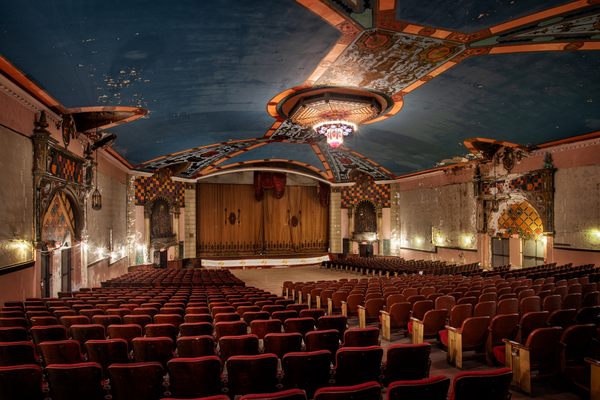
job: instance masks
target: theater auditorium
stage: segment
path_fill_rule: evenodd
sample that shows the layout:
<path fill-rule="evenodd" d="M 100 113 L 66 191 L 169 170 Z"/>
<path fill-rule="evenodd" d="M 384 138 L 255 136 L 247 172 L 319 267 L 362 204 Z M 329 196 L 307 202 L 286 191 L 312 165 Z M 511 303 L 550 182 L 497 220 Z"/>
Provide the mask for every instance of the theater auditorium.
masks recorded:
<path fill-rule="evenodd" d="M 5 0 L 0 3 L 0 400 L 447 400 L 600 399 L 600 3 L 596 0 L 134 0 Z"/>

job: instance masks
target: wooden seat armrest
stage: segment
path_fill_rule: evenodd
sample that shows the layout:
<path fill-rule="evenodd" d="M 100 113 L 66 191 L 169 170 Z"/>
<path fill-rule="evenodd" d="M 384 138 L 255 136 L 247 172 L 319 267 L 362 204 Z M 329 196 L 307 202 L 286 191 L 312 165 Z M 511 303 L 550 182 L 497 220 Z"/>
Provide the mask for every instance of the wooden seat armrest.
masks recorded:
<path fill-rule="evenodd" d="M 422 320 L 420 320 L 414 317 L 411 317 L 410 320 L 414 323 L 422 323 Z"/>
<path fill-rule="evenodd" d="M 389 312 L 382 310 L 380 310 L 380 314 L 384 316 L 389 316 Z"/>
<path fill-rule="evenodd" d="M 362 305 L 358 305 L 357 308 L 363 310 L 366 308 Z"/>
<path fill-rule="evenodd" d="M 598 366 L 600 366 L 600 360 L 597 360 L 589 357 L 585 357 L 584 360 L 587 363 L 591 365 Z"/>
<path fill-rule="evenodd" d="M 510 344 L 511 346 L 511 347 L 525 350 L 529 350 L 529 349 L 526 345 L 507 339 L 503 339 L 503 342 L 506 344 Z"/>
<path fill-rule="evenodd" d="M 445 327 L 447 330 L 459 333 L 461 333 L 461 329 L 459 328 L 457 328 L 447 325 Z"/>
<path fill-rule="evenodd" d="M 342 306 L 343 305 L 347 304 L 347 302 L 345 301 L 341 301 Z"/>

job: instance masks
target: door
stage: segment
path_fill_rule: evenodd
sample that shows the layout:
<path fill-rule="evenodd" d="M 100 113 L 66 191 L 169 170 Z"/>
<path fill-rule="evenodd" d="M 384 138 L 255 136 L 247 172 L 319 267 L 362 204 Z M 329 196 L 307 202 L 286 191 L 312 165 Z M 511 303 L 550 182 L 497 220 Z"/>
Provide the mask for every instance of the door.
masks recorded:
<path fill-rule="evenodd" d="M 509 238 L 502 238 L 492 237 L 492 266 L 495 267 L 505 266 L 510 264 L 509 257 Z"/>
<path fill-rule="evenodd" d="M 366 244 L 359 244 L 359 255 L 362 257 L 369 257 L 373 255 L 373 245 L 370 243 Z"/>
<path fill-rule="evenodd" d="M 68 248 L 61 251 L 61 292 L 71 292 L 71 286 L 72 254 L 72 249 Z"/>
<path fill-rule="evenodd" d="M 522 264 L 523 268 L 544 264 L 545 254 L 545 244 L 543 240 L 529 239 L 522 239 Z"/>
<path fill-rule="evenodd" d="M 51 297 L 51 276 L 52 278 L 51 269 L 51 256 L 49 252 L 41 252 L 41 286 L 42 284 L 41 291 L 42 297 Z"/>

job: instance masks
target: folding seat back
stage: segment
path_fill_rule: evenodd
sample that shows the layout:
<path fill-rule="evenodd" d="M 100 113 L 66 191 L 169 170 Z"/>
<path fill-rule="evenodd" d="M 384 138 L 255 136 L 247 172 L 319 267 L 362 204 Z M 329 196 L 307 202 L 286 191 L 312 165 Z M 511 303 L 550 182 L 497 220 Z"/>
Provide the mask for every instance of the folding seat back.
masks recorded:
<path fill-rule="evenodd" d="M 383 355 L 383 351 L 381 347 L 377 346 L 370 346 L 368 347 L 343 347 L 338 350 L 336 354 L 335 375 L 335 380 L 337 385 L 346 385 L 354 383 L 360 383 L 378 380 L 381 373 L 381 362 Z"/>
<path fill-rule="evenodd" d="M 472 315 L 473 308 L 472 304 L 469 303 L 465 304 L 458 304 L 453 307 L 450 311 L 449 316 L 449 320 L 448 325 L 456 328 L 460 327 L 465 319 L 471 317 Z"/>
<path fill-rule="evenodd" d="M 0 327 L 20 327 L 27 328 L 28 324 L 27 319 L 21 317 L 17 317 L 7 318 L 3 317 L 5 318 L 0 318 Z"/>
<path fill-rule="evenodd" d="M 112 395 L 114 400 L 149 399 L 161 399 L 163 392 L 163 388 L 162 384 L 164 372 L 163 366 L 157 362 L 135 362 L 137 363 L 121 364 L 117 363 L 113 364 L 108 367 Z"/>
<path fill-rule="evenodd" d="M 178 314 L 173 314 L 159 313 L 153 317 L 153 322 L 156 324 L 169 324 L 174 326 L 177 328 L 184 322 L 183 317 L 182 315 Z"/>
<path fill-rule="evenodd" d="M 86 363 L 70 364 L 63 365 L 57 364 L 48 365 L 46 369 L 49 383 L 51 398 L 54 400 L 79 400 L 83 399 L 90 400 L 103 400 L 105 395 L 102 383 L 102 369 L 99 364 L 92 362 L 84 362 Z M 119 400 L 115 396 L 114 400 Z"/>
<path fill-rule="evenodd" d="M 123 339 L 127 341 L 130 347 L 133 339 L 142 336 L 142 327 L 136 324 L 121 324 L 119 325 L 109 325 L 107 329 L 107 333 L 109 338 L 116 339 Z"/>
<path fill-rule="evenodd" d="M 348 329 L 344 334 L 343 347 L 356 347 L 377 346 L 380 344 L 379 337 L 380 332 L 379 328 L 373 327 L 368 327 L 364 328 L 354 328 Z"/>
<path fill-rule="evenodd" d="M 364 295 L 360 294 L 349 294 L 346 300 L 347 312 L 348 316 L 355 315 L 357 314 L 358 307 L 359 305 L 363 305 L 365 301 Z"/>
<path fill-rule="evenodd" d="M 455 298 L 452 296 L 446 295 L 442 295 L 444 296 L 437 297 L 435 301 L 435 309 L 445 309 L 449 311 L 453 308 L 456 302 Z"/>
<path fill-rule="evenodd" d="M 497 293 L 495 292 L 489 292 L 487 293 L 483 293 L 479 296 L 478 301 L 478 303 L 481 303 L 491 301 L 495 303 L 497 303 Z"/>
<path fill-rule="evenodd" d="M 347 297 L 349 296 L 349 293 L 345 291 L 336 291 L 331 295 L 332 303 L 332 307 L 334 311 L 337 311 L 341 309 L 342 303 L 342 302 L 347 301 Z"/>
<path fill-rule="evenodd" d="M 247 323 L 245 324 L 251 325 L 252 322 L 256 320 L 269 320 L 270 316 L 269 312 L 263 311 L 248 311 L 250 312 L 246 312 L 242 315 L 242 319 Z"/>
<path fill-rule="evenodd" d="M 299 388 L 305 390 L 308 397 L 311 398 L 316 390 L 329 384 L 331 355 L 329 351 L 325 350 L 319 350 L 317 351 L 297 352 L 287 353 L 282 359 L 282 368 L 284 373 L 284 377 L 283 381 L 284 387 L 293 388 Z"/>
<path fill-rule="evenodd" d="M 369 299 L 365 301 L 365 316 L 367 322 L 379 320 L 380 311 L 384 308 L 385 304 L 385 300 L 381 297 L 375 297 Z"/>
<path fill-rule="evenodd" d="M 213 317 L 214 318 L 217 314 L 222 313 L 235 313 L 236 311 L 235 307 L 231 306 L 216 306 L 218 307 L 213 307 L 211 310 L 211 314 Z"/>
<path fill-rule="evenodd" d="M 201 335 L 197 336 L 182 336 L 177 339 L 177 351 L 178 357 L 186 358 L 210 356 L 215 355 L 215 343 L 212 335 Z"/>
<path fill-rule="evenodd" d="M 85 345 L 89 361 L 98 363 L 102 368 L 105 375 L 107 377 L 108 370 L 108 366 L 114 363 L 127 363 L 129 360 L 129 354 L 128 343 L 123 339 L 106 339 L 102 340 L 88 340 Z"/>
<path fill-rule="evenodd" d="M 563 331 L 561 327 L 546 327 L 533 330 L 526 341 L 525 346 L 529 348 L 531 369 L 535 369 L 540 371 L 540 375 L 550 375 L 558 372 L 560 359 L 560 341 Z"/>
<path fill-rule="evenodd" d="M 600 292 L 598 291 L 592 291 L 583 294 L 583 297 L 581 306 L 584 307 L 589 307 L 596 306 L 600 305 Z"/>
<path fill-rule="evenodd" d="M 457 305 L 464 304 L 470 304 L 474 307 L 478 300 L 477 299 L 478 296 L 470 296 L 466 297 L 463 297 L 457 300 Z"/>
<path fill-rule="evenodd" d="M 219 339 L 219 353 L 222 360 L 225 361 L 232 356 L 243 355 L 255 355 L 259 353 L 258 338 L 255 334 L 247 334 L 246 335 L 232 336 L 224 336 Z"/>
<path fill-rule="evenodd" d="M 317 329 L 320 330 L 335 329 L 339 331 L 342 336 L 347 328 L 347 317 L 340 315 L 329 315 L 321 317 L 317 320 Z"/>
<path fill-rule="evenodd" d="M 91 308 L 87 309 L 83 309 L 79 311 L 79 314 L 87 317 L 91 320 L 95 315 L 104 315 L 105 313 L 105 311 L 101 309 L 95 308 Z"/>
<path fill-rule="evenodd" d="M 519 315 L 515 313 L 513 314 L 503 314 L 495 316 L 490 322 L 488 329 L 487 347 L 488 353 L 487 353 L 490 358 L 493 347 L 500 346 L 504 347 L 502 339 L 515 340 L 519 326 Z"/>
<path fill-rule="evenodd" d="M 426 296 L 422 295 L 413 295 L 407 297 L 407 302 L 411 303 L 413 306 L 414 308 L 415 303 L 423 301 L 431 301 L 426 299 Z"/>
<path fill-rule="evenodd" d="M 264 352 L 274 354 L 281 359 L 286 353 L 293 352 L 298 352 L 302 350 L 302 335 L 299 333 L 269 333 L 264 338 Z"/>
<path fill-rule="evenodd" d="M 114 324 L 121 324 L 123 321 L 122 317 L 118 315 L 96 315 L 92 317 L 91 322 L 94 324 L 102 325 L 106 331 L 109 325 Z"/>
<path fill-rule="evenodd" d="M 6 342 L 0 343 L 0 367 L 32 364 L 36 364 L 35 350 L 33 344 L 28 341 L 21 341 L 17 342 Z"/>
<path fill-rule="evenodd" d="M 471 317 L 466 319 L 463 323 L 461 328 L 462 336 L 462 350 L 476 350 L 484 347 L 486 343 L 489 325 L 491 320 L 490 316 L 481 316 L 479 317 Z"/>
<path fill-rule="evenodd" d="M 494 301 L 488 301 L 486 302 L 481 302 L 475 305 L 474 311 L 473 312 L 473 317 L 487 316 L 491 318 L 493 318 L 496 314 L 497 303 Z"/>
<path fill-rule="evenodd" d="M 297 318 L 298 316 L 298 312 L 294 310 L 286 310 L 284 311 L 276 311 L 272 313 L 271 314 L 271 318 L 274 319 L 278 319 L 282 321 L 283 324 L 287 319 L 293 318 Z"/>
<path fill-rule="evenodd" d="M 143 313 L 137 312 L 133 312 L 136 310 L 131 310 L 128 308 L 110 308 L 105 310 L 106 314 L 109 315 L 118 315 L 122 317 L 122 318 L 126 315 L 134 314 L 136 315 L 140 314 L 141 315 L 148 315 Z"/>
<path fill-rule="evenodd" d="M 167 361 L 173 357 L 173 353 L 174 347 L 172 338 L 167 337 L 137 337 L 132 340 L 133 349 L 135 362 L 159 362 L 161 365 L 166 366 Z"/>
<path fill-rule="evenodd" d="M 448 314 L 447 310 L 444 309 L 440 310 L 430 310 L 426 312 L 423 318 L 423 337 L 433 337 L 437 336 L 439 331 L 445 327 L 446 321 Z"/>
<path fill-rule="evenodd" d="M 307 317 L 302 318 L 289 318 L 284 322 L 283 326 L 286 333 L 290 333 L 297 332 L 304 336 L 306 333 L 315 329 L 315 322 L 313 318 Z"/>
<path fill-rule="evenodd" d="M 547 326 L 559 326 L 565 328 L 575 323 L 575 319 L 578 312 L 574 309 L 560 309 L 554 311 L 550 313 L 547 319 Z"/>
<path fill-rule="evenodd" d="M 286 310 L 285 305 L 279 304 L 268 304 L 270 305 L 265 305 L 260 308 L 260 311 L 267 311 L 271 316 L 273 312 L 280 311 L 284 311 Z M 248 311 L 253 311 L 249 309 Z M 239 307 L 238 310 L 239 312 Z"/>
<path fill-rule="evenodd" d="M 225 322 L 219 322 L 215 324 L 214 329 L 216 338 L 219 339 L 224 336 L 237 336 L 246 334 L 248 329 L 247 324 L 243 321 L 229 321 Z"/>
<path fill-rule="evenodd" d="M 412 308 L 411 303 L 407 302 L 400 302 L 392 305 L 389 310 L 390 318 L 390 324 L 391 328 L 407 328 L 410 318 Z"/>
<path fill-rule="evenodd" d="M 585 366 L 584 358 L 588 355 L 589 350 L 592 346 L 593 341 L 597 334 L 596 325 L 594 324 L 584 324 L 582 325 L 574 325 L 565 329 L 560 340 L 561 348 L 561 368 L 564 370 L 567 366 L 576 365 Z"/>
<path fill-rule="evenodd" d="M 185 315 L 190 314 L 208 314 L 211 312 L 210 311 L 209 307 L 202 307 L 195 306 L 191 307 L 187 307 L 185 310 Z"/>
<path fill-rule="evenodd" d="M 392 382 L 388 386 L 386 398 L 388 400 L 418 400 L 422 399 L 433 400 L 446 400 L 449 386 L 450 386 L 450 379 L 444 376 L 433 376 L 433 377 L 414 380 L 400 380 Z"/>
<path fill-rule="evenodd" d="M 314 400 L 381 400 L 381 388 L 378 382 L 374 381 L 371 381 L 350 386 L 344 386 L 326 387 L 319 389 L 315 392 Z"/>
<path fill-rule="evenodd" d="M 233 356 L 228 359 L 226 365 L 228 376 L 228 382 L 229 394 L 233 396 L 251 393 L 267 393 L 276 391 L 278 358 L 275 354 L 265 353 L 265 354 L 249 356 Z"/>
<path fill-rule="evenodd" d="M 44 342 L 39 345 L 39 347 L 45 365 L 54 364 L 76 364 L 82 362 L 81 351 L 81 347 L 78 341 L 74 340 L 60 340 L 53 342 Z"/>
<path fill-rule="evenodd" d="M 145 326 L 144 331 L 146 337 L 166 337 L 170 338 L 174 343 L 176 339 L 178 334 L 178 328 L 171 324 L 165 323 L 155 323 L 153 324 L 149 324 Z"/>
<path fill-rule="evenodd" d="M 0 327 L 0 343 L 7 342 L 11 342 L 28 341 L 28 337 L 27 330 L 22 327 Z"/>
<path fill-rule="evenodd" d="M 34 317 L 30 318 L 30 321 L 32 326 L 43 326 L 54 325 L 58 325 L 58 320 L 56 317 L 50 316 L 37 316 L 39 317 Z"/>
<path fill-rule="evenodd" d="M 90 324 L 90 318 L 87 317 L 82 315 L 77 315 L 79 316 L 64 316 L 60 318 L 60 322 L 67 330 L 68 335 L 70 336 L 71 334 L 70 327 L 73 325 L 83 325 Z"/>
<path fill-rule="evenodd" d="M 533 330 L 547 326 L 546 322 L 548 318 L 549 313 L 545 311 L 540 311 L 536 312 L 530 312 L 524 315 L 522 315 L 519 326 L 519 333 L 516 340 L 520 343 L 524 343 L 527 339 L 529 335 Z"/>
<path fill-rule="evenodd" d="M 308 317 L 312 318 L 316 321 L 321 317 L 325 315 L 325 310 L 321 309 L 311 308 L 313 309 L 305 309 L 300 311 L 299 317 L 303 318 Z"/>
<path fill-rule="evenodd" d="M 10 366 L 0 366 L 0 399 L 42 400 L 46 397 L 42 390 L 42 372 L 40 366 L 33 364 Z"/>
<path fill-rule="evenodd" d="M 207 313 L 203 314 L 186 314 L 184 317 L 184 323 L 203 322 L 213 323 L 213 318 L 211 314 Z"/>
<path fill-rule="evenodd" d="M 289 389 L 281 391 L 278 392 L 270 393 L 248 394 L 240 397 L 240 400 L 307 400 L 307 395 L 303 390 L 299 389 Z"/>
<path fill-rule="evenodd" d="M 420 320 L 422 320 L 426 312 L 433 309 L 434 307 L 433 301 L 429 300 L 421 300 L 414 303 L 413 304 L 411 317 Z"/>
<path fill-rule="evenodd" d="M 478 399 L 505 400 L 510 397 L 510 393 L 509 389 L 512 378 L 512 370 L 509 368 L 502 368 L 495 370 L 462 372 L 456 375 L 453 379 L 450 400 L 474 400 Z"/>
<path fill-rule="evenodd" d="M 577 311 L 575 317 L 574 315 L 574 320 L 578 323 L 583 324 L 590 323 L 594 323 L 598 324 L 598 319 L 600 315 L 600 306 L 594 306 L 590 307 L 584 307 Z"/>
<path fill-rule="evenodd" d="M 237 313 L 233 312 L 231 313 L 219 313 L 215 315 L 213 320 L 215 324 L 216 323 L 221 322 L 240 321 L 241 319 L 240 315 Z"/>
<path fill-rule="evenodd" d="M 562 299 L 560 295 L 550 295 L 543 298 L 543 305 L 542 307 L 543 311 L 547 311 L 550 313 L 556 310 L 557 310 L 561 309 Z"/>
<path fill-rule="evenodd" d="M 579 310 L 582 306 L 582 297 L 581 293 L 570 293 L 565 296 L 563 300 L 562 307 L 564 309 L 574 309 Z"/>
<path fill-rule="evenodd" d="M 326 350 L 330 352 L 330 357 L 332 357 L 332 360 L 340 346 L 340 335 L 338 331 L 334 329 L 330 329 L 328 330 L 319 330 L 308 332 L 304 338 L 306 350 L 310 352 L 315 351 L 322 350 Z"/>
<path fill-rule="evenodd" d="M 222 388 L 221 379 L 221 362 L 218 356 L 204 356 L 206 357 L 186 358 L 174 358 L 168 362 L 170 390 L 173 397 L 189 398 L 216 395 L 220 393 Z"/>
<path fill-rule="evenodd" d="M 503 314 L 510 314 L 519 313 L 519 307 L 518 299 L 514 298 L 507 298 L 505 299 L 501 299 L 498 301 L 497 312 L 498 315 Z"/>
<path fill-rule="evenodd" d="M 104 326 L 97 324 L 90 324 L 88 325 L 71 325 L 71 333 L 72 339 L 78 341 L 84 353 L 86 352 L 85 343 L 89 340 L 102 340 L 106 338 Z"/>
<path fill-rule="evenodd" d="M 387 351 L 387 359 L 384 370 L 384 379 L 383 381 L 386 386 L 394 381 L 403 380 L 415 380 L 424 379 L 429 376 L 429 371 L 431 363 L 430 357 L 431 349 L 431 344 L 427 343 L 422 343 L 418 344 L 398 344 L 390 346 Z"/>
<path fill-rule="evenodd" d="M 260 339 L 264 339 L 265 336 L 270 333 L 281 333 L 282 329 L 282 324 L 280 320 L 276 319 L 269 320 L 253 320 L 250 325 L 251 332 L 256 335 Z"/>
<path fill-rule="evenodd" d="M 179 332 L 181 336 L 190 336 L 213 335 L 213 325 L 207 322 L 200 322 L 196 323 L 184 323 L 179 326 Z"/>
<path fill-rule="evenodd" d="M 25 317 L 25 313 L 21 310 L 6 310 L 4 307 L 0 313 L 0 318 L 23 318 Z"/>
<path fill-rule="evenodd" d="M 176 307 L 171 307 L 163 306 L 163 307 L 159 309 L 159 313 L 157 315 L 163 314 L 167 315 L 171 315 L 175 314 L 181 316 L 182 318 L 185 313 L 184 308 Z"/>

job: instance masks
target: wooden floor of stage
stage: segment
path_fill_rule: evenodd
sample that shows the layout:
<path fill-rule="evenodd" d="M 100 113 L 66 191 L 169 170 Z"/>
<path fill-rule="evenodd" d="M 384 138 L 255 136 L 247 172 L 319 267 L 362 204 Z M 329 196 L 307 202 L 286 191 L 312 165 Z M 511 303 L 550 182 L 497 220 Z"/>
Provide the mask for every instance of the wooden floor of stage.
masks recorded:
<path fill-rule="evenodd" d="M 328 270 L 315 265 L 312 266 L 300 266 L 289 268 L 252 269 L 230 271 L 237 277 L 245 281 L 248 286 L 254 286 L 278 295 L 282 294 L 282 285 L 284 281 L 307 281 L 330 280 L 345 278 L 358 278 L 362 276 L 354 273 Z M 464 369 L 460 370 L 447 364 L 446 357 L 446 352 L 434 345 L 432 349 L 431 358 L 432 362 L 429 376 L 442 375 L 452 378 L 458 373 L 466 370 L 475 371 L 490 369 L 481 359 L 464 359 Z M 533 384 L 535 399 L 562 400 L 574 400 L 582 398 L 571 392 L 567 392 L 567 387 L 558 379 Z M 394 334 L 392 343 L 410 343 L 410 339 L 398 334 Z M 512 400 L 523 400 L 533 398 L 520 392 L 512 391 Z M 358 327 L 357 318 L 349 318 L 350 327 Z M 382 348 L 387 348 L 390 343 L 382 340 Z"/>

